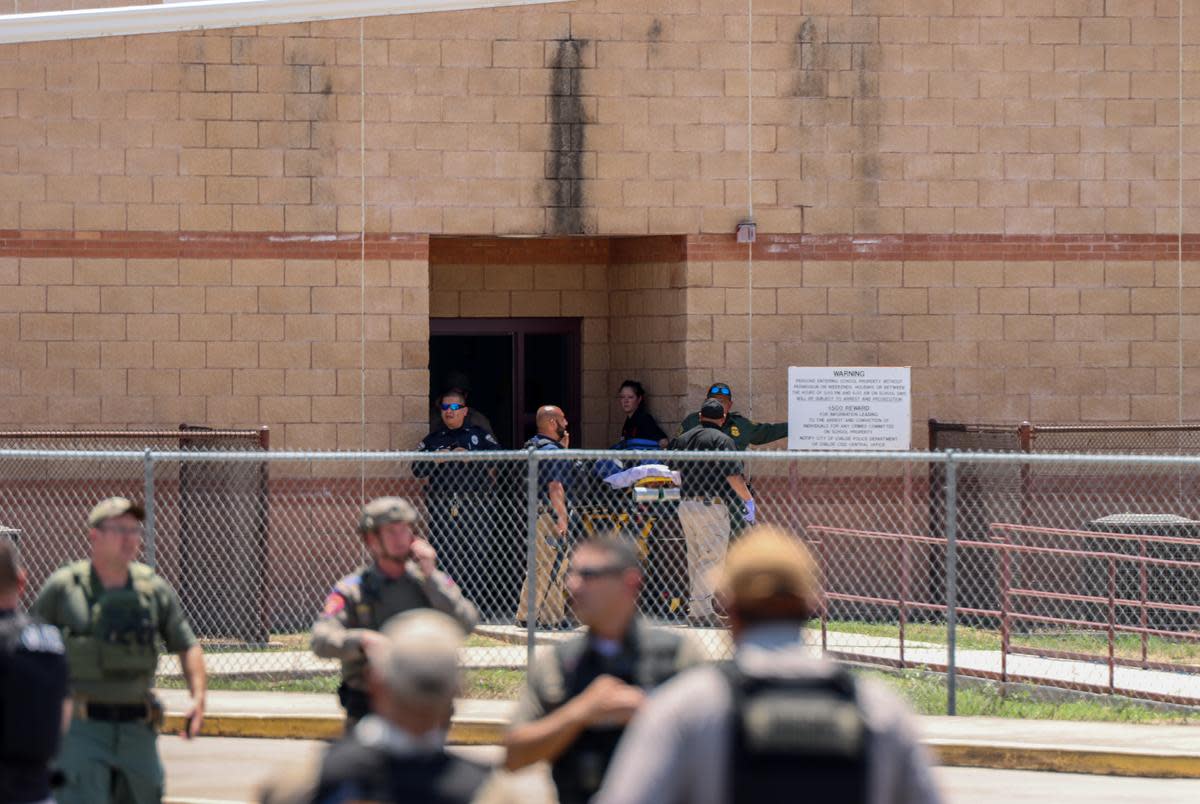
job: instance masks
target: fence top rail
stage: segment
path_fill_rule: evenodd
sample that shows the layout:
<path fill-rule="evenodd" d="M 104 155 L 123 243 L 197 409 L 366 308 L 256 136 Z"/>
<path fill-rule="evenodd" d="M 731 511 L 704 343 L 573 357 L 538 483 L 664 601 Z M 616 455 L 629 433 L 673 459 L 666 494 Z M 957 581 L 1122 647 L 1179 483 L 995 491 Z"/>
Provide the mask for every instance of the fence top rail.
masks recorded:
<path fill-rule="evenodd" d="M 1192 456 L 1131 454 L 1054 454 L 944 451 L 922 452 L 787 451 L 705 452 L 657 450 L 652 451 L 571 449 L 561 450 L 509 450 L 444 453 L 405 451 L 323 451 L 167 450 L 148 447 L 136 450 L 100 449 L 0 449 L 0 458 L 143 460 L 190 462 L 201 461 L 251 461 L 256 462 L 319 461 L 404 462 L 422 461 L 571 460 L 681 461 L 690 462 L 738 461 L 751 464 L 836 462 L 851 463 L 932 464 L 1078 464 L 1087 465 L 1189 467 L 1200 469 L 1200 454 Z M 181 433 L 180 437 L 201 439 L 212 435 L 214 431 L 199 431 L 192 433 Z"/>
<path fill-rule="evenodd" d="M 213 438 L 224 439 L 235 438 L 258 439 L 266 428 L 249 429 L 193 430 L 170 429 L 152 430 L 0 430 L 0 439 L 36 440 L 41 439 L 126 439 L 130 440 L 151 438 L 174 439 L 200 439 Z"/>
<path fill-rule="evenodd" d="M 992 523 L 988 529 L 1002 538 L 1004 533 L 1021 533 L 1038 535 L 1061 536 L 1076 539 L 1107 539 L 1143 543 L 1148 542 L 1200 546 L 1200 539 L 1152 534 L 1138 534 L 1100 531 L 1087 531 L 1005 523 Z M 1170 528 L 1170 522 L 1163 525 Z M 1184 523 L 1177 525 L 1183 527 Z"/>

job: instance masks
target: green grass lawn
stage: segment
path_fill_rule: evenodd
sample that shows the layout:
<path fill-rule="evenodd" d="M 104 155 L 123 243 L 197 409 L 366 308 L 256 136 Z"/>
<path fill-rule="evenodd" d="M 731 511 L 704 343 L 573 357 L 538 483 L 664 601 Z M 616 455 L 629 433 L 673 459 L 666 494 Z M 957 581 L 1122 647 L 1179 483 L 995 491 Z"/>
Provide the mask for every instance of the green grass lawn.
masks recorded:
<path fill-rule="evenodd" d="M 316 676 L 275 680 L 254 678 L 228 678 L 220 676 L 209 676 L 208 685 L 210 690 L 335 694 L 341 678 L 331 674 Z M 525 670 L 497 668 L 484 669 L 472 669 L 464 671 L 464 686 L 462 697 L 477 699 L 500 700 L 516 700 L 525 682 Z M 181 678 L 165 678 L 158 681 L 160 688 L 177 689 L 186 687 Z"/>
<path fill-rule="evenodd" d="M 1013 633 L 1009 643 L 1015 647 L 1077 652 L 1102 657 L 1107 657 L 1107 635 L 1102 632 L 1061 632 Z M 1147 657 L 1149 661 L 1186 665 L 1200 665 L 1200 641 L 1171 640 L 1152 635 L 1148 640 Z M 958 649 L 977 650 L 1001 650 L 1001 640 L 996 630 L 975 628 L 959 624 L 955 631 Z M 856 621 L 831 621 L 827 622 L 827 630 L 832 631 L 895 639 L 899 638 L 898 624 L 892 623 L 871 623 Z M 910 623 L 905 626 L 905 641 L 923 642 L 942 645 L 947 643 L 947 631 L 944 624 Z M 1114 641 L 1114 653 L 1118 658 L 1141 659 L 1141 637 L 1134 634 L 1117 634 Z M 819 623 L 813 622 L 813 630 L 819 630 Z"/>

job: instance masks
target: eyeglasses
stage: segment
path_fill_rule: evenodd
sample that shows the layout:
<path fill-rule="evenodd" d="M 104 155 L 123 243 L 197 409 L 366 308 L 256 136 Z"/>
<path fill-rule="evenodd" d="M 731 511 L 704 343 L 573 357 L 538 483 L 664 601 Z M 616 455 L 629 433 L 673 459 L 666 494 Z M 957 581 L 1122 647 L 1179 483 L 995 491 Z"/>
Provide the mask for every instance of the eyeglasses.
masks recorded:
<path fill-rule="evenodd" d="M 731 396 L 731 391 L 728 385 L 721 384 L 714 384 L 709 388 L 708 395 L 711 396 L 716 395 Z"/>
<path fill-rule="evenodd" d="M 122 536 L 136 536 L 141 537 L 144 533 L 144 527 L 140 525 L 134 526 L 103 525 L 97 529 L 103 532 L 116 534 Z"/>
<path fill-rule="evenodd" d="M 440 406 L 441 410 L 446 411 L 457 411 L 465 408 L 467 406 L 462 403 L 441 403 Z"/>
<path fill-rule="evenodd" d="M 567 575 L 576 577 L 581 580 L 586 581 L 606 577 L 620 575 L 625 569 L 620 566 L 613 565 L 604 567 L 593 567 L 571 568 L 567 571 Z"/>

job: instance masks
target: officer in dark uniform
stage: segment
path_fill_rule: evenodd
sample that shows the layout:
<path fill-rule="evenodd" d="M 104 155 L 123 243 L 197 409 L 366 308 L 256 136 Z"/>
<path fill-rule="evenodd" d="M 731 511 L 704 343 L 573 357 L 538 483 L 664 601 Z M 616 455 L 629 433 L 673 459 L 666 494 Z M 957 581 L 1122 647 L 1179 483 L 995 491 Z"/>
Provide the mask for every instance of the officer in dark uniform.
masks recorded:
<path fill-rule="evenodd" d="M 741 519 L 753 524 L 755 517 L 755 502 L 747 485 L 740 461 L 680 461 L 679 466 L 682 477 L 682 497 L 678 509 L 679 523 L 686 539 L 690 594 L 688 617 L 692 625 L 704 627 L 720 625 L 713 608 L 712 573 L 724 560 L 731 533 L 730 508 L 736 505 Z M 698 414 L 699 424 L 673 439 L 669 445 L 670 449 L 685 451 L 735 451 L 734 440 L 722 431 L 726 421 L 724 408 L 716 399 L 708 398 Z"/>
<path fill-rule="evenodd" d="M 485 615 L 494 612 L 493 598 L 497 592 L 485 583 L 495 553 L 492 496 L 494 490 L 493 465 L 484 461 L 422 461 L 413 464 L 413 476 L 427 479 L 426 498 L 430 541 L 438 551 L 444 571 L 459 584 L 466 596 L 476 604 Z M 490 432 L 465 422 L 469 413 L 464 392 L 453 388 L 441 396 L 439 404 L 443 426 L 429 433 L 418 445 L 418 451 L 439 453 L 499 450 L 501 446 Z"/>
<path fill-rule="evenodd" d="M 416 510 L 406 498 L 383 497 L 370 501 L 363 509 L 358 527 L 372 562 L 337 582 L 326 599 L 325 606 L 312 629 L 312 649 L 318 657 L 339 659 L 342 663 L 342 683 L 338 690 L 339 698 L 347 713 L 347 727 L 351 727 L 368 712 L 367 682 L 365 676 L 366 655 L 372 642 L 380 639 L 379 631 L 392 616 L 414 609 L 432 608 L 452 616 L 465 632 L 472 630 L 478 621 L 477 609 L 462 594 L 451 578 L 436 569 L 437 553 L 429 543 L 416 537 L 411 526 L 417 519 Z"/>
<path fill-rule="evenodd" d="M 59 629 L 18 613 L 17 607 L 26 585 L 26 573 L 17 565 L 15 548 L 7 537 L 0 536 L 0 801 L 21 804 L 52 801 L 50 764 L 57 752 L 65 723 L 70 717 L 67 661 Z"/>
<path fill-rule="evenodd" d="M 635 613 L 643 576 L 637 556 L 626 543 L 611 539 L 592 539 L 576 546 L 566 580 L 576 616 L 589 628 L 586 634 L 560 644 L 535 662 L 506 741 L 506 767 L 512 771 L 542 760 L 550 761 L 560 804 L 585 804 L 597 790 L 626 723 L 643 702 L 647 692 L 685 668 L 702 662 L 704 653 L 679 632 L 651 627 Z"/>

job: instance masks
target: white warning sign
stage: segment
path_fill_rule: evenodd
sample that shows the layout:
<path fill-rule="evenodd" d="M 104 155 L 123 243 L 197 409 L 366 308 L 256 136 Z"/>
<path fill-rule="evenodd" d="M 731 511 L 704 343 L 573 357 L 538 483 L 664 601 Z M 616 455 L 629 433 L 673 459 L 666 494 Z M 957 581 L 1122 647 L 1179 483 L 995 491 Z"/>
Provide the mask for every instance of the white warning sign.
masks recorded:
<path fill-rule="evenodd" d="M 909 450 L 911 443 L 911 369 L 907 367 L 789 367 L 788 448 L 794 450 Z"/>

